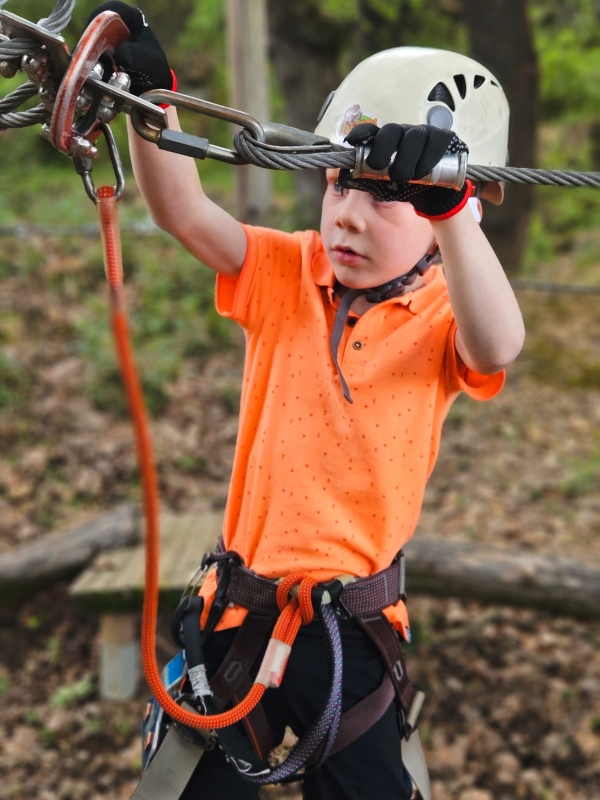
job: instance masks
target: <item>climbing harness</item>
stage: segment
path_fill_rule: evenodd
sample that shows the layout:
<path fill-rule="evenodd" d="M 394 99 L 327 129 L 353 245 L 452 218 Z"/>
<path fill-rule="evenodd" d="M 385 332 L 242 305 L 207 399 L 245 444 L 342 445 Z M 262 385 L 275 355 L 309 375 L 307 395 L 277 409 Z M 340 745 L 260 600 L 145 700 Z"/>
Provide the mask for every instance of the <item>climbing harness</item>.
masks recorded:
<path fill-rule="evenodd" d="M 131 412 L 142 479 L 146 537 L 146 584 L 142 628 L 142 656 L 145 675 L 153 697 L 145 715 L 144 776 L 133 796 L 138 800 L 177 800 L 203 752 L 219 744 L 244 777 L 257 784 L 293 781 L 305 776 L 376 723 L 395 699 L 404 738 L 402 758 L 425 800 L 431 795 L 416 725 L 424 693 L 409 681 L 398 636 L 382 612 L 405 598 L 403 553 L 386 569 L 369 577 L 349 580 L 346 575 L 322 585 L 302 574 L 289 575 L 277 583 L 248 570 L 236 553 L 221 550 L 208 555 L 175 614 L 173 638 L 184 650 L 159 675 L 154 648 L 158 597 L 158 488 L 144 401 L 131 350 L 123 289 L 123 273 L 117 205 L 124 189 L 123 168 L 109 122 L 120 112 L 128 113 L 138 134 L 165 150 L 202 159 L 208 157 L 234 164 L 252 163 L 270 169 L 338 168 L 349 170 L 353 179 L 388 180 L 387 169 L 372 171 L 366 163 L 370 148 L 343 146 L 337 129 L 375 111 L 360 101 L 358 111 L 346 106 L 345 83 L 327 103 L 315 134 L 272 123 L 262 124 L 243 112 L 170 91 L 153 90 L 138 98 L 127 91 L 130 77 L 112 64 L 112 53 L 130 34 L 118 15 L 107 11 L 95 16 L 72 53 L 59 32 L 68 21 L 75 0 L 59 0 L 51 15 L 37 24 L 0 10 L 0 76 L 12 77 L 22 68 L 30 80 L 0 101 L 0 130 L 43 123 L 42 134 L 59 150 L 71 157 L 88 196 L 98 208 L 116 349 Z M 279 687 L 298 629 L 316 618 L 321 621 L 331 672 L 327 703 L 320 717 L 280 764 L 270 764 L 271 736 L 261 701 L 267 688 Z M 460 189 L 467 178 L 483 184 L 505 181 L 600 186 L 600 174 L 505 168 L 496 155 L 484 158 L 482 167 L 469 165 L 465 152 L 446 156 L 420 183 Z M 353 618 L 378 649 L 387 668 L 381 687 L 345 713 L 341 709 L 342 653 L 338 619 Z M 238 124 L 232 149 L 217 147 L 204 138 L 168 129 L 165 103 Z M 203 659 L 203 647 L 230 603 L 249 610 L 219 671 L 208 680 Z M 432 89 L 423 112 L 431 125 L 449 119 L 444 109 L 461 114 L 446 77 Z M 427 270 L 436 253 L 431 252 L 406 274 L 384 286 L 371 288 L 364 294 L 369 302 L 379 302 L 402 293 L 411 280 Z M 117 183 L 96 189 L 91 174 L 100 135 L 106 140 Z M 494 79 L 480 70 L 471 76 L 464 61 L 451 77 L 462 100 L 469 96 L 466 84 L 472 79 L 474 90 L 493 91 Z M 354 294 L 351 290 L 343 296 L 332 336 L 332 355 L 346 393 L 348 389 L 337 362 L 337 349 Z M 208 569 L 217 570 L 217 592 L 203 629 L 200 624 L 204 603 L 197 590 Z M 42 103 L 30 110 L 17 110 L 37 95 Z M 340 107 L 344 111 L 336 123 L 337 143 L 329 130 Z M 262 653 L 258 674 L 250 678 L 251 667 Z M 497 202 L 500 190 L 492 188 L 487 195 Z M 501 115 L 499 131 L 507 120 Z"/>

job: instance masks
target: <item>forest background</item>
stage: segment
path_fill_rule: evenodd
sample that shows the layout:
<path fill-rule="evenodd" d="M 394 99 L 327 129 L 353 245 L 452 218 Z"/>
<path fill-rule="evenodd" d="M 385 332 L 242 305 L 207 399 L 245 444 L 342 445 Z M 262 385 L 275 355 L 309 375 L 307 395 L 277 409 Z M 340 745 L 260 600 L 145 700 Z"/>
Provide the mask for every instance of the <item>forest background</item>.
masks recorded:
<path fill-rule="evenodd" d="M 70 163 L 31 127 L 0 136 L 0 554 L 43 538 L 50 532 L 86 520 L 123 501 L 139 500 L 140 490 L 130 431 L 107 321 L 106 290 L 94 211 Z M 434 781 L 434 800 L 591 800 L 600 794 L 600 625 L 534 612 L 412 597 L 413 644 L 409 655 L 412 672 L 430 691 L 421 729 Z M 488 406 L 460 397 L 447 420 L 439 462 L 428 487 L 419 532 L 588 560 L 600 557 L 600 320 L 594 295 L 548 294 L 520 289 L 518 295 L 528 331 L 527 344 L 499 398 Z M 600 171 L 600 0 L 270 0 L 269 6 L 272 119 L 310 130 L 326 96 L 362 57 L 396 44 L 441 47 L 469 54 L 489 67 L 506 90 L 511 106 L 511 164 Z M 113 123 L 126 168 L 127 188 L 121 205 L 125 274 L 137 358 L 152 419 L 163 506 L 178 511 L 224 506 L 237 428 L 243 344 L 239 331 L 214 312 L 214 275 L 152 226 L 130 170 L 123 117 Z M 62 585 L 15 608 L 0 608 L 0 799 L 73 800 L 128 797 L 139 770 L 138 720 L 144 697 L 118 708 L 98 700 L 97 620 L 75 611 Z M 512 278 L 600 287 L 600 191 L 510 187 L 500 210 L 486 205 L 484 226 Z M 221 103 L 229 103 L 224 0 L 145 0 L 140 3 L 178 75 L 181 91 Z M 320 178 L 314 171 L 275 174 L 272 224 L 287 230 L 318 225 Z M 205 189 L 218 203 L 235 212 L 234 168 L 208 160 L 198 165 Z M 218 121 L 183 113 L 183 128 L 228 147 L 233 130 Z M 48 14 L 53 0 L 8 0 L 7 9 L 34 20 Z M 74 46 L 95 0 L 79 0 L 64 37 Z M 94 169 L 95 184 L 113 181 L 107 156 L 102 150 Z M 22 75 L 0 82 L 0 97 L 24 80 Z M 159 656 L 166 659 L 170 649 L 165 637 L 159 638 Z"/>

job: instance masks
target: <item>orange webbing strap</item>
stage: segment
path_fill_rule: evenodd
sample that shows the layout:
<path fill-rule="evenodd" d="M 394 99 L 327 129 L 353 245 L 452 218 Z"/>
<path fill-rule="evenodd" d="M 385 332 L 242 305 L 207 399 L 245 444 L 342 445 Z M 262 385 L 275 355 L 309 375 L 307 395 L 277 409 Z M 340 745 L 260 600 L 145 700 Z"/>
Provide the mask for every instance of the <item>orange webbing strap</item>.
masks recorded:
<path fill-rule="evenodd" d="M 287 660 L 287 656 L 301 624 L 308 624 L 313 618 L 311 591 L 317 582 L 300 574 L 288 576 L 278 588 L 277 599 L 281 614 L 274 628 L 261 669 L 252 687 L 244 699 L 235 707 L 225 712 L 213 715 L 199 715 L 185 710 L 173 700 L 163 686 L 156 661 L 155 640 L 158 600 L 159 533 L 158 526 L 159 506 L 157 481 L 147 418 L 141 389 L 132 354 L 123 294 L 123 273 L 116 197 L 112 186 L 102 186 L 97 193 L 97 203 L 100 219 L 106 273 L 110 288 L 113 330 L 122 377 L 128 399 L 134 429 L 143 490 L 143 500 L 146 531 L 145 545 L 146 549 L 145 588 L 142 627 L 142 661 L 146 680 L 155 698 L 171 718 L 189 727 L 212 730 L 232 725 L 241 720 L 258 704 L 268 686 L 279 686 Z M 298 598 L 288 599 L 291 588 L 299 583 Z"/>

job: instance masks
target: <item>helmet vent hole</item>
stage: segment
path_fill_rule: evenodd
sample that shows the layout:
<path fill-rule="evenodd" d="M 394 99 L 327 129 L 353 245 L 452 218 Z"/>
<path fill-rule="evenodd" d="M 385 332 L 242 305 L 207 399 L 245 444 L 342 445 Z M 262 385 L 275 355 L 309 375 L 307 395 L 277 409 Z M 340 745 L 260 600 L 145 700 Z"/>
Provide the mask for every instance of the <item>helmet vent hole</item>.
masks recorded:
<path fill-rule="evenodd" d="M 455 105 L 451 94 L 447 86 L 442 82 L 440 82 L 432 89 L 428 97 L 428 100 L 434 102 L 444 102 L 453 112 L 455 109 Z"/>
<path fill-rule="evenodd" d="M 454 81 L 457 87 L 461 97 L 463 100 L 466 96 L 467 86 L 465 77 L 462 73 L 454 76 Z"/>
<path fill-rule="evenodd" d="M 491 80 L 491 84 L 497 87 L 498 88 L 500 88 L 498 83 L 493 80 Z"/>
<path fill-rule="evenodd" d="M 481 87 L 485 81 L 486 79 L 485 77 L 480 75 L 476 75 L 474 79 L 474 88 L 476 89 Z"/>

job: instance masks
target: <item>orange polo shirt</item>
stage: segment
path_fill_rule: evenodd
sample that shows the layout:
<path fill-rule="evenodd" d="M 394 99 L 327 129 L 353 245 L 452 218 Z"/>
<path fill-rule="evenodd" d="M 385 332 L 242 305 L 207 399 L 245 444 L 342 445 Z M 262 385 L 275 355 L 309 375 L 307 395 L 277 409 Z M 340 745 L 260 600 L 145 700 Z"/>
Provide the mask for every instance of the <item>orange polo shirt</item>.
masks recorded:
<path fill-rule="evenodd" d="M 418 520 L 425 488 L 438 454 L 442 423 L 460 390 L 477 400 L 489 400 L 503 388 L 504 372 L 489 377 L 472 372 L 462 363 L 455 349 L 456 328 L 442 268 L 432 267 L 426 274 L 426 286 L 372 307 L 352 325 L 347 325 L 339 348 L 339 362 L 353 397 L 353 405 L 345 400 L 328 345 L 338 302 L 333 292 L 335 278 L 318 233 L 310 231 L 291 233 L 245 226 L 249 249 L 239 278 L 217 276 L 216 304 L 219 313 L 238 322 L 245 331 L 247 348 L 241 400 L 239 431 L 223 531 L 225 547 L 238 553 L 250 569 L 272 579 L 300 571 L 322 582 L 346 573 L 364 577 L 385 568 L 412 536 Z M 385 611 L 392 623 L 407 636 L 408 620 L 403 602 Z M 236 607 L 226 610 L 220 628 L 241 624 L 245 611 Z M 202 591 L 209 607 L 215 585 L 214 573 L 209 574 Z"/>

